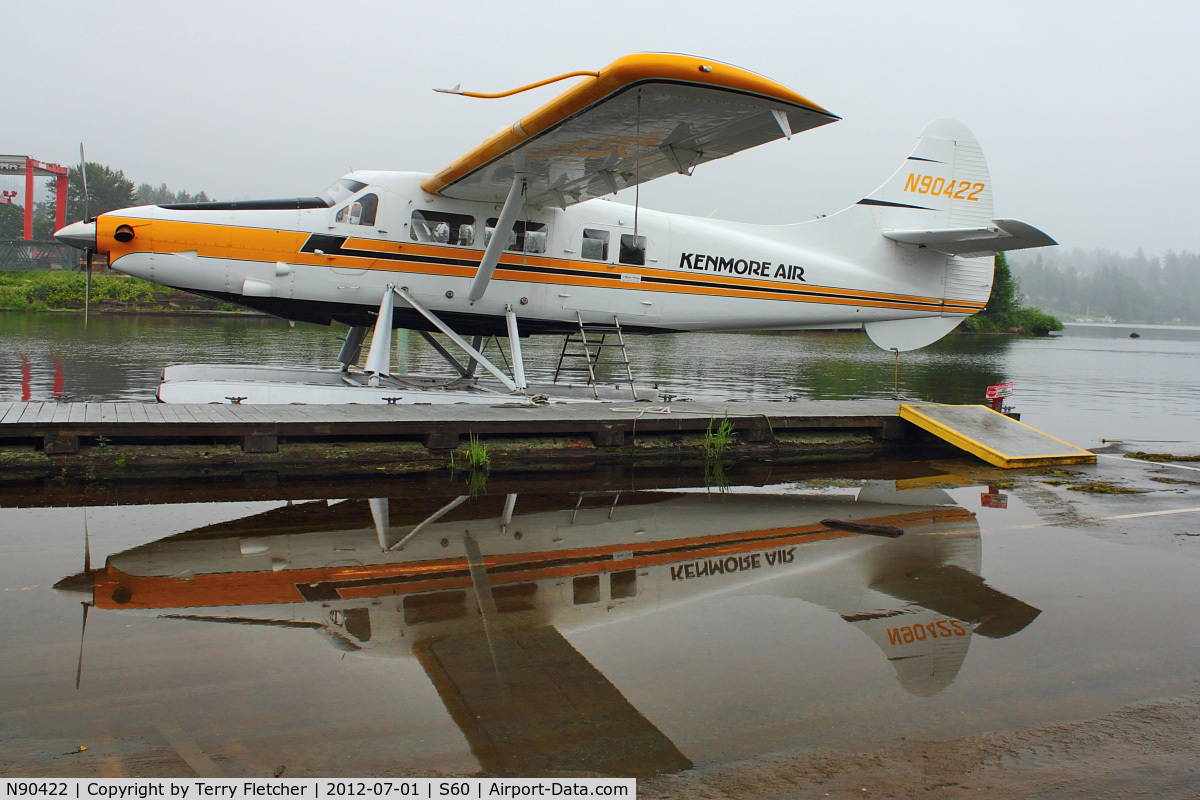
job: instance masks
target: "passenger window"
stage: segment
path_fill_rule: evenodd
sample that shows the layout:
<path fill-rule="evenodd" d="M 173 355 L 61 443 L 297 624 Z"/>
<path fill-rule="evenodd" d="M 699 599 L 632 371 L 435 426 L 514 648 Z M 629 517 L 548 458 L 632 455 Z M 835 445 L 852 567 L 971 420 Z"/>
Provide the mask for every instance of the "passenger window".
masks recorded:
<path fill-rule="evenodd" d="M 619 263 L 633 265 L 645 265 L 647 239 L 643 236 L 635 236 L 627 234 L 622 234 L 620 243 Z"/>
<path fill-rule="evenodd" d="M 375 224 L 378 207 L 378 196 L 372 193 L 368 193 L 358 198 L 353 202 L 339 210 L 335 218 L 335 222 L 367 226 Z"/>
<path fill-rule="evenodd" d="M 610 235 L 608 231 L 593 229 L 584 229 L 581 250 L 581 254 L 584 259 L 595 260 L 608 260 L 608 245 Z"/>
<path fill-rule="evenodd" d="M 508 234 L 505 250 L 532 253 L 544 253 L 546 249 L 548 228 L 545 223 L 518 220 Z M 486 247 L 493 234 L 498 218 L 487 218 L 484 236 L 484 246 Z"/>
<path fill-rule="evenodd" d="M 442 212 L 415 210 L 412 215 L 410 229 L 410 237 L 413 241 L 441 243 L 462 246 L 471 246 L 474 241 L 474 216 Z"/>
<path fill-rule="evenodd" d="M 622 599 L 635 597 L 638 591 L 636 570 L 627 570 L 610 573 L 610 595 L 612 599 Z"/>
<path fill-rule="evenodd" d="M 573 601 L 575 605 L 581 605 L 599 602 L 601 598 L 600 593 L 600 580 L 598 575 L 575 577 L 573 583 Z"/>

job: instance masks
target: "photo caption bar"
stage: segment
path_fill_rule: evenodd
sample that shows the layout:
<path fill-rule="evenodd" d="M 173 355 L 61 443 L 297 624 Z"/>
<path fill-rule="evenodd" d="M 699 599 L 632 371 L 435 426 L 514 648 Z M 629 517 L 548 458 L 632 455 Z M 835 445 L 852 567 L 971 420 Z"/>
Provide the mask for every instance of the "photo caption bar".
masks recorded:
<path fill-rule="evenodd" d="M 572 779 L 518 778 L 302 779 L 169 779 L 134 778 L 130 779 L 4 779 L 2 798 L 65 798 L 69 800 L 148 800 L 152 798 L 243 800 L 284 797 L 320 800 L 327 798 L 511 798 L 586 797 L 631 798 L 636 797 L 636 780 L 631 778 L 580 778 Z"/>

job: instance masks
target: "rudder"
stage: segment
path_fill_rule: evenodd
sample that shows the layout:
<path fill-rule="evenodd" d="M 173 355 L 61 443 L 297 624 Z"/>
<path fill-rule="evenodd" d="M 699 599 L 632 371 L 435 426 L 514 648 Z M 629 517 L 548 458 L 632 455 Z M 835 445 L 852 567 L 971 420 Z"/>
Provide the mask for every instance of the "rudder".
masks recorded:
<path fill-rule="evenodd" d="M 963 123 L 952 119 L 939 119 L 930 123 L 922 130 L 917 145 L 901 167 L 881 186 L 861 201 L 861 205 L 874 206 L 880 228 L 971 228 L 991 225 L 993 211 L 992 187 L 986 161 L 976 138 Z"/>

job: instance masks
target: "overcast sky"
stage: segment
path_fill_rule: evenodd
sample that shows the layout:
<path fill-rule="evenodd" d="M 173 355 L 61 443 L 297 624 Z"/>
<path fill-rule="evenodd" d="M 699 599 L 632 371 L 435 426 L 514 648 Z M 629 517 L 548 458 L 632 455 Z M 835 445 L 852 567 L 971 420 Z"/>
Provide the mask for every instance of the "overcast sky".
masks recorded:
<path fill-rule="evenodd" d="M 122 169 L 129 178 L 227 199 L 313 195 L 351 168 L 434 171 L 567 87 L 565 83 L 503 100 L 486 101 L 436 94 L 430 89 L 459 83 L 473 91 L 499 91 L 571 70 L 599 68 L 626 53 L 654 50 L 694 53 L 741 66 L 777 80 L 841 116 L 843 121 L 643 187 L 642 204 L 660 210 L 779 224 L 839 210 L 870 192 L 899 166 L 925 122 L 955 116 L 973 129 L 990 164 L 998 217 L 1018 218 L 1042 228 L 1067 247 L 1106 247 L 1129 254 L 1140 246 L 1150 254 L 1200 249 L 1200 140 L 1200 3 L 1190 2 L 752 2 L 447 2 L 65 2 L 14 0 L 5 6 L 5 80 L 0 151 L 75 164 L 81 139 L 91 160 Z M 16 179 L 0 178 L 4 189 L 18 188 Z"/>

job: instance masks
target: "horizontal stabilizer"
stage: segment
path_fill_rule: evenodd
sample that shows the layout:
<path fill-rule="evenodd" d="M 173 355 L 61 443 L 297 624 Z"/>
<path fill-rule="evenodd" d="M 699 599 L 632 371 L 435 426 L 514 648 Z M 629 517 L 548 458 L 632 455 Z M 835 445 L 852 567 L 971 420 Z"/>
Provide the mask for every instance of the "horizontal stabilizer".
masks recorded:
<path fill-rule="evenodd" d="M 949 255 L 966 256 L 986 255 L 998 252 L 1057 245 L 1056 241 L 1039 229 L 1017 220 L 993 220 L 990 226 L 973 228 L 915 229 L 892 229 L 882 231 L 884 236 L 895 241 L 929 248 Z"/>
<path fill-rule="evenodd" d="M 974 625 L 974 632 L 989 638 L 1003 638 L 1016 633 L 1028 626 L 1040 614 L 1040 610 L 988 586 L 981 577 L 957 565 L 943 565 L 936 568 L 921 570 L 893 579 L 876 582 L 871 588 L 896 598 L 931 610 L 950 618 Z"/>

